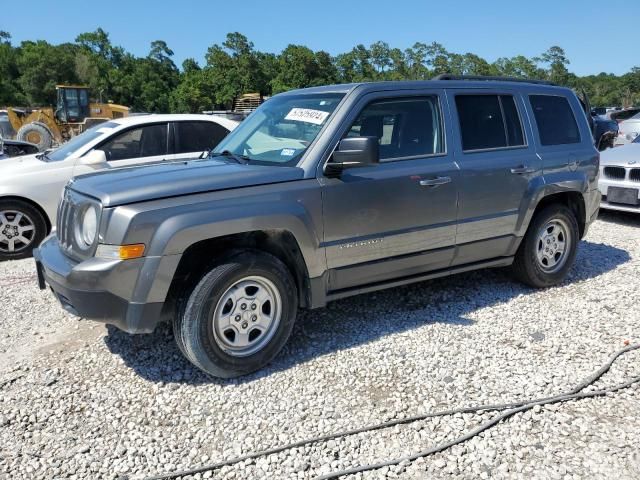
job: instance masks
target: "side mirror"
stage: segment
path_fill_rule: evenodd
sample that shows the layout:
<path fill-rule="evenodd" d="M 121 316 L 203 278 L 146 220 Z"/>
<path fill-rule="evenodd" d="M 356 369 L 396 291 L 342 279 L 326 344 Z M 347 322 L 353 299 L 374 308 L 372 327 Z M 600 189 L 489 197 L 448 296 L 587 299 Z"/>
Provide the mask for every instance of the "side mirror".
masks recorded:
<path fill-rule="evenodd" d="M 80 163 L 84 165 L 95 166 L 103 164 L 106 165 L 107 161 L 106 155 L 104 151 L 95 149 L 97 150 L 92 150 L 80 158 Z"/>
<path fill-rule="evenodd" d="M 328 176 L 339 176 L 346 168 L 355 168 L 372 166 L 379 164 L 379 145 L 378 138 L 373 136 L 366 136 L 364 137 L 357 137 L 345 138 L 341 140 L 333 154 L 331 161 L 326 164 L 324 172 Z"/>

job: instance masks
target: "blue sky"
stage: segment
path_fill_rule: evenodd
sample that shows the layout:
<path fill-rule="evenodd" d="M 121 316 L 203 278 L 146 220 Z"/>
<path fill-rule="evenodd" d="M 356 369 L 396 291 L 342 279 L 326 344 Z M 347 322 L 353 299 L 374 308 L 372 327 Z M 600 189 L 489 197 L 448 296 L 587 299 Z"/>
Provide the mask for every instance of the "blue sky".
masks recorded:
<path fill-rule="evenodd" d="M 521 54 L 534 57 L 555 44 L 564 48 L 571 62 L 570 70 L 580 75 L 604 72 L 621 74 L 640 64 L 640 51 L 622 47 L 638 32 L 639 10 L 633 1 L 619 0 L 613 3 L 589 0 L 482 1 L 466 0 L 432 2 L 427 0 L 388 1 L 311 0 L 213 1 L 113 0 L 102 2 L 67 0 L 30 0 L 27 4 L 7 1 L 2 8 L 0 29 L 12 33 L 14 43 L 29 39 L 44 39 L 53 43 L 72 41 L 78 33 L 102 28 L 108 32 L 113 43 L 137 55 L 147 55 L 150 41 L 164 39 L 175 53 L 174 59 L 179 66 L 186 57 L 194 57 L 202 64 L 207 47 L 215 43 L 221 43 L 228 32 L 241 31 L 262 51 L 279 52 L 289 43 L 304 44 L 315 50 L 323 49 L 332 54 L 348 51 L 359 42 L 368 45 L 380 39 L 402 50 L 417 41 L 442 43 L 448 50 L 460 53 L 473 52 L 491 61 L 499 57 Z"/>

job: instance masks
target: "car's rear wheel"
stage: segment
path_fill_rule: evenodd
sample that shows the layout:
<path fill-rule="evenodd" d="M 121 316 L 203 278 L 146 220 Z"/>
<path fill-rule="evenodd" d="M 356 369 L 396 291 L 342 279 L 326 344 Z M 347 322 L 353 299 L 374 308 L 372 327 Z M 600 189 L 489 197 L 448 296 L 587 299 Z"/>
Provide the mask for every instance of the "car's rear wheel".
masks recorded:
<path fill-rule="evenodd" d="M 0 260 L 22 259 L 31 256 L 33 249 L 38 246 L 46 234 L 47 227 L 45 219 L 38 209 L 26 202 L 18 200 L 0 200 Z"/>
<path fill-rule="evenodd" d="M 516 254 L 512 268 L 517 278 L 524 283 L 537 288 L 549 287 L 558 284 L 565 278 L 574 262 L 579 240 L 579 228 L 574 212 L 566 206 L 561 204 L 553 204 L 539 211 L 533 219 L 521 244 Z"/>
<path fill-rule="evenodd" d="M 174 319 L 174 332 L 178 345 L 187 358 L 206 373 L 216 377 L 229 378 L 250 373 L 263 367 L 275 357 L 285 344 L 293 328 L 297 310 L 297 295 L 294 281 L 286 266 L 274 256 L 262 252 L 244 251 L 218 263 L 206 274 L 190 293 L 181 314 Z"/>

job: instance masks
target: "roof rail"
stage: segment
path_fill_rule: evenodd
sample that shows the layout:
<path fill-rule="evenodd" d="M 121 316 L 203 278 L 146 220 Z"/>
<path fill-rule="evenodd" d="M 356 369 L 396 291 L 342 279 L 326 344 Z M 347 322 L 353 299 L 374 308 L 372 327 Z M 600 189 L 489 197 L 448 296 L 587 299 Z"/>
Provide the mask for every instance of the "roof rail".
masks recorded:
<path fill-rule="evenodd" d="M 490 81 L 500 81 L 511 82 L 526 83 L 547 85 L 558 86 L 555 83 L 544 80 L 536 80 L 521 78 L 498 76 L 467 75 L 439 74 L 431 80 L 467 80 Z"/>

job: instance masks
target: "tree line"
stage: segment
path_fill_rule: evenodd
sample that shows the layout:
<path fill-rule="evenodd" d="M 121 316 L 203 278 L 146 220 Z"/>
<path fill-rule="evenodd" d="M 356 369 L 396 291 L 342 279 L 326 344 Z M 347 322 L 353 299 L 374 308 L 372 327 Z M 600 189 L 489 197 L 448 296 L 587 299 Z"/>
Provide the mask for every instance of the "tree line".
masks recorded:
<path fill-rule="evenodd" d="M 192 58 L 186 59 L 179 69 L 173 61 L 174 53 L 163 40 L 152 41 L 147 57 L 138 57 L 111 43 L 108 33 L 100 28 L 93 32 L 81 33 L 74 42 L 53 45 L 43 40 L 25 41 L 13 46 L 9 32 L 0 31 L 0 106 L 38 106 L 55 104 L 55 84 L 87 84 L 91 89 L 93 99 L 127 105 L 137 112 L 181 113 L 230 108 L 235 98 L 244 93 L 256 92 L 268 96 L 291 89 L 335 83 L 387 80 L 424 80 L 442 73 L 480 75 L 498 75 L 549 80 L 588 93 L 593 106 L 628 106 L 640 104 L 640 66 L 621 76 L 605 73 L 580 77 L 569 71 L 569 60 L 561 47 L 553 46 L 538 56 L 530 58 L 520 55 L 490 62 L 472 53 L 456 53 L 435 42 L 429 44 L 418 42 L 403 50 L 380 41 L 367 46 L 358 44 L 350 51 L 333 56 L 324 51 L 314 51 L 302 45 L 289 45 L 279 54 L 258 51 L 247 37 L 237 32 L 227 34 L 225 42 L 208 47 L 203 66 Z"/>

